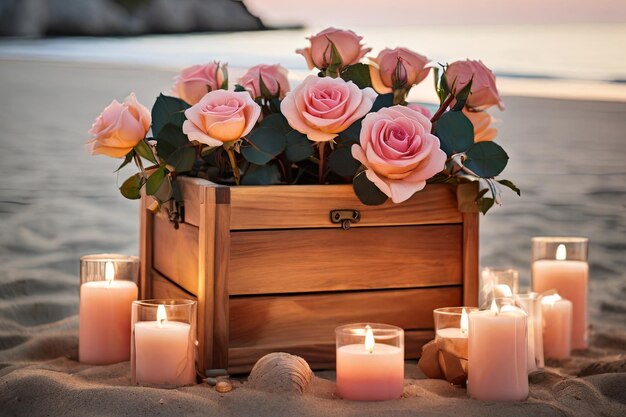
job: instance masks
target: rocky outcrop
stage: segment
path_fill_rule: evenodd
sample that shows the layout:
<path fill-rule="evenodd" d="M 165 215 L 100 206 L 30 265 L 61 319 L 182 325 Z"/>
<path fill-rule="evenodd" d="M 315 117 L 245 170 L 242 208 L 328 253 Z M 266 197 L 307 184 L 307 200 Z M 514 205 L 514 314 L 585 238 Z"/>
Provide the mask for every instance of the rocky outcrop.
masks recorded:
<path fill-rule="evenodd" d="M 134 2 L 115 0 L 0 0 L 0 35 L 37 37 L 48 35 L 83 35 L 96 36 L 119 35 L 135 35 L 151 33 L 171 33 L 255 30 L 263 29 L 264 25 L 259 18 L 251 14 L 241 1 L 231 0 L 147 0 Z M 130 3 L 136 4 L 131 8 Z"/>

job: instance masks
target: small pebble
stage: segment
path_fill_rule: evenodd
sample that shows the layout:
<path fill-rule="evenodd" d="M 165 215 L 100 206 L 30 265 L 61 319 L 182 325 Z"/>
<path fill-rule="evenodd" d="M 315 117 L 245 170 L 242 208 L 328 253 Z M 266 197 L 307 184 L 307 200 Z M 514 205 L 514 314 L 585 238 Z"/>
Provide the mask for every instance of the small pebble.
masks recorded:
<path fill-rule="evenodd" d="M 162 398 L 159 400 L 159 404 L 163 405 L 165 402 L 163 398 Z"/>
<path fill-rule="evenodd" d="M 230 382 L 224 381 L 218 381 L 215 387 L 215 390 L 220 393 L 226 393 L 231 391 L 232 389 L 232 385 Z"/>
<path fill-rule="evenodd" d="M 205 379 L 206 383 L 210 385 L 210 386 L 214 386 L 218 383 L 217 378 L 213 377 L 209 377 Z"/>
<path fill-rule="evenodd" d="M 228 376 L 228 371 L 225 369 L 209 369 L 205 371 L 205 375 L 208 377 Z"/>

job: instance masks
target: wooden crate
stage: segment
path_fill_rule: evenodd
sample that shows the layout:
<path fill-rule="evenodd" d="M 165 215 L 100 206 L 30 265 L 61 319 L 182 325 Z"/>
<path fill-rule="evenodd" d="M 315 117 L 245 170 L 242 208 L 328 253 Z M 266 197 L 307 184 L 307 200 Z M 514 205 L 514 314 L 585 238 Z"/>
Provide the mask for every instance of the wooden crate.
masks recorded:
<path fill-rule="evenodd" d="M 165 218 L 149 213 L 144 199 L 141 210 L 141 292 L 143 298 L 192 298 L 198 300 L 199 369 L 226 368 L 232 373 L 247 372 L 261 355 L 274 351 L 285 351 L 303 356 L 314 369 L 334 368 L 335 352 L 334 327 L 355 322 L 380 322 L 397 325 L 405 329 L 406 358 L 417 358 L 423 344 L 433 338 L 433 308 L 477 304 L 478 260 L 478 214 L 459 213 L 453 189 L 446 185 L 431 185 L 402 204 L 386 203 L 380 206 L 363 206 L 349 185 L 305 186 L 222 186 L 196 178 L 179 178 L 184 198 L 185 218 L 178 230 Z M 360 220 L 347 231 L 330 221 L 330 210 L 352 209 L 360 211 Z"/>

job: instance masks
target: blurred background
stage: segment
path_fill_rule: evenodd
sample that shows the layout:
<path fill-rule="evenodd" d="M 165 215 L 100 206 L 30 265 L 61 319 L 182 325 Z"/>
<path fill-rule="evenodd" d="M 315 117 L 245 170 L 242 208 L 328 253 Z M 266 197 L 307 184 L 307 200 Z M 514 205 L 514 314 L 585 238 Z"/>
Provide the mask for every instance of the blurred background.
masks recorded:
<path fill-rule="evenodd" d="M 0 125 L 0 350 L 0 361 L 21 355 L 15 348 L 41 332 L 75 335 L 77 325 L 78 259 L 82 254 L 104 252 L 138 253 L 138 202 L 124 200 L 117 189 L 127 174 L 113 174 L 120 161 L 87 155 L 84 146 L 92 121 L 112 99 L 121 100 L 133 90 L 148 108 L 160 92 L 167 92 L 177 71 L 187 66 L 217 60 L 228 62 L 232 82 L 251 65 L 280 63 L 289 69 L 292 87 L 309 73 L 303 58 L 293 50 L 307 45 L 307 37 L 329 26 L 355 30 L 375 55 L 384 47 L 405 46 L 441 64 L 464 58 L 480 59 L 496 73 L 507 111 L 493 111 L 499 133 L 497 140 L 512 158 L 502 177 L 514 181 L 522 190 L 522 197 L 504 192 L 504 205 L 481 217 L 481 266 L 511 266 L 522 270 L 522 285 L 529 285 L 530 238 L 539 235 L 588 236 L 590 240 L 592 322 L 597 326 L 606 323 L 623 325 L 626 312 L 626 166 L 626 3 L 622 0 L 474 0 L 421 1 L 325 0 L 305 1 L 269 0 L 0 0 Z M 432 104 L 436 99 L 430 77 L 412 91 L 412 100 Z M 60 336 L 54 344 L 76 343 Z"/>

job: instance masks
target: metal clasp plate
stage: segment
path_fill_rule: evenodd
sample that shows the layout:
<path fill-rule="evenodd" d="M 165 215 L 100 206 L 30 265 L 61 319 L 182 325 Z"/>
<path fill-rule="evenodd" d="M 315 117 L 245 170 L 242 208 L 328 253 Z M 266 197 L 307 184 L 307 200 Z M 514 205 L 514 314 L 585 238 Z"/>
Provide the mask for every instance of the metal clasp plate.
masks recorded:
<path fill-rule="evenodd" d="M 358 210 L 350 209 L 340 209 L 336 210 L 332 210 L 330 213 L 330 219 L 332 223 L 337 224 L 341 224 L 341 226 L 344 230 L 348 230 L 352 223 L 358 223 L 360 220 L 360 213 Z"/>

